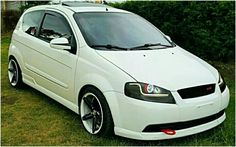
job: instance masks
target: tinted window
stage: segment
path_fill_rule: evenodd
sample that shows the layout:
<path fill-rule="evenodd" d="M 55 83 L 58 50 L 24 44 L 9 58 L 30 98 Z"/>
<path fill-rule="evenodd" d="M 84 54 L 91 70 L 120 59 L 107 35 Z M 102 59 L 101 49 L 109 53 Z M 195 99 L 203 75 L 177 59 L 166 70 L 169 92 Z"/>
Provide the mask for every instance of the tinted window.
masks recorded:
<path fill-rule="evenodd" d="M 88 45 L 105 45 L 109 44 L 125 48 L 128 48 L 150 43 L 160 43 L 166 45 L 171 45 L 169 41 L 161 34 L 159 30 L 149 23 L 137 15 L 124 13 L 102 13 L 104 12 L 96 13 L 91 12 L 89 13 L 75 13 L 74 17 L 81 30 L 84 37 Z"/>
<path fill-rule="evenodd" d="M 43 22 L 40 32 L 39 37 L 49 42 L 53 39 L 56 38 L 64 37 L 67 38 L 71 43 L 72 33 L 68 23 L 67 22 L 64 17 L 63 17 L 59 15 L 46 14 L 46 15 Z"/>
<path fill-rule="evenodd" d="M 32 12 L 26 13 L 23 18 L 23 23 L 22 25 L 23 31 L 31 35 L 35 36 L 37 31 L 38 31 L 41 19 L 43 15 L 43 11 L 34 11 Z"/>
<path fill-rule="evenodd" d="M 46 14 L 43 21 L 41 28 L 39 32 L 39 38 L 40 38 L 48 42 L 55 38 L 60 38 L 62 37 L 67 38 L 72 49 L 71 48 L 71 52 L 75 54 L 76 52 L 76 44 L 74 36 L 68 22 L 67 21 L 63 16 L 57 13 L 53 13 L 53 12 L 51 13 L 46 13 Z"/>

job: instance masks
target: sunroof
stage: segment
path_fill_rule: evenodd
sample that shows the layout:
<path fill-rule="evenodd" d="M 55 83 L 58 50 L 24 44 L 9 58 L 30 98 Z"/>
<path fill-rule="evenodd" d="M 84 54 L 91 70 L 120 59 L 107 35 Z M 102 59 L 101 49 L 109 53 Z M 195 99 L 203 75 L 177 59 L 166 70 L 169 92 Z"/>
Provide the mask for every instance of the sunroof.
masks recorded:
<path fill-rule="evenodd" d="M 72 7 L 111 7 L 109 6 L 100 4 L 90 3 L 86 2 L 88 3 L 84 2 L 72 1 L 68 1 L 66 2 L 62 2 L 62 5 Z"/>

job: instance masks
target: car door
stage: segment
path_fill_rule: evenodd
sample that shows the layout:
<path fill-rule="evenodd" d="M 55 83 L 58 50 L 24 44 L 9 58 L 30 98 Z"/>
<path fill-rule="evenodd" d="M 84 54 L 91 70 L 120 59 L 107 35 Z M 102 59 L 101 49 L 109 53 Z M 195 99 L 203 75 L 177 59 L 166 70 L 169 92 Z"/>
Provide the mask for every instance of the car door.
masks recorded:
<path fill-rule="evenodd" d="M 63 15 L 56 12 L 50 11 L 46 11 L 41 22 L 39 29 L 36 33 L 37 40 L 33 39 L 28 43 L 31 44 L 31 48 L 30 52 L 25 53 L 27 57 L 25 67 L 33 73 L 33 77 L 35 82 L 46 91 L 52 92 L 57 95 L 66 99 L 72 102 L 74 102 L 73 96 L 74 92 L 74 85 L 75 69 L 77 61 L 76 48 L 76 43 L 74 34 L 67 19 Z M 59 38 L 63 37 L 67 38 L 71 47 L 71 50 L 61 50 L 55 49 L 50 47 L 50 41 L 55 38 Z M 34 42 L 34 44 L 31 43 Z"/>

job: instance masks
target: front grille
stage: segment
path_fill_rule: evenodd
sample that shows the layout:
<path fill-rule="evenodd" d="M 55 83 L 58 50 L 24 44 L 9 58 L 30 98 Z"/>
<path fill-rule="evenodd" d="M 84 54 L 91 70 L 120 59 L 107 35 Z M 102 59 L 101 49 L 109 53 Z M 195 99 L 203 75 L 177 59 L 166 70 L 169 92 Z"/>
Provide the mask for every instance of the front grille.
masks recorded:
<path fill-rule="evenodd" d="M 177 91 L 182 98 L 183 99 L 194 98 L 198 97 L 203 96 L 214 93 L 215 91 L 215 84 L 207 84 L 209 85 L 204 85 L 200 86 L 187 88 L 178 90 Z"/>
<path fill-rule="evenodd" d="M 219 118 L 224 114 L 224 110 L 220 111 L 220 112 L 210 116 L 194 120 L 182 122 L 171 123 L 165 124 L 157 124 L 149 125 L 142 131 L 145 132 L 161 132 L 162 129 L 166 129 L 179 130 L 188 128 L 204 124 L 210 122 Z"/>

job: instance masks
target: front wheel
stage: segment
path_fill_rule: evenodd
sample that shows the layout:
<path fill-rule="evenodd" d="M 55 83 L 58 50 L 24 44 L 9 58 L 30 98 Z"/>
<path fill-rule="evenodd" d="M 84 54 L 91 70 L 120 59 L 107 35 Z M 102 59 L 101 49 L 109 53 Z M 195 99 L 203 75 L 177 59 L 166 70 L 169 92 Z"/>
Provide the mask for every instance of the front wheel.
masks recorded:
<path fill-rule="evenodd" d="M 88 132 L 93 135 L 106 136 L 114 133 L 114 126 L 110 110 L 107 103 L 105 98 L 101 92 L 94 88 L 87 88 L 83 93 L 82 97 L 80 99 L 80 110 L 81 120 L 83 125 L 87 132 Z"/>

